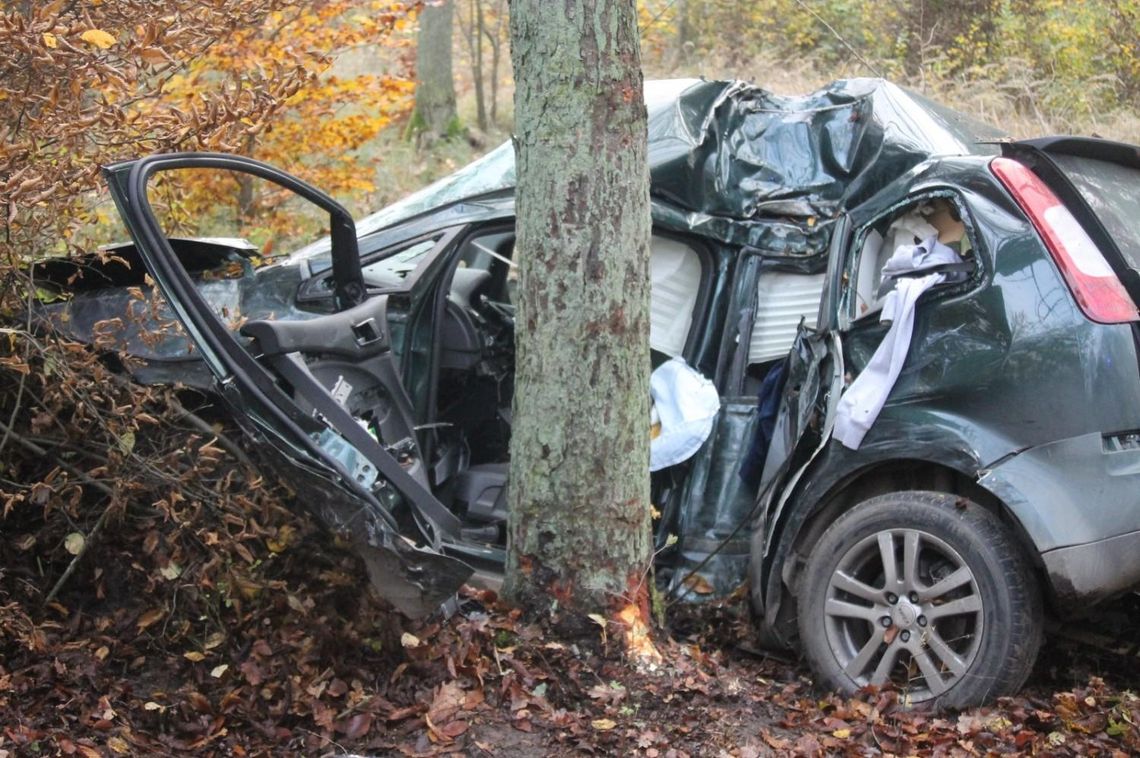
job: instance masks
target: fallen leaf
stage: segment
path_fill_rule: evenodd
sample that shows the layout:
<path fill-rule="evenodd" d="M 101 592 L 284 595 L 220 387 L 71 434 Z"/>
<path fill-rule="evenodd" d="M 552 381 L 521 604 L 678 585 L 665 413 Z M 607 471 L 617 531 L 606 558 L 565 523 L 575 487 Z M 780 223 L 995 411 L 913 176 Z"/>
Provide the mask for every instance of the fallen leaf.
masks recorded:
<path fill-rule="evenodd" d="M 450 681 L 440 685 L 429 708 L 428 717 L 437 725 L 442 725 L 453 719 L 465 702 L 465 694 L 458 682 Z"/>
<path fill-rule="evenodd" d="M 266 541 L 267 548 L 273 553 L 281 553 L 294 543 L 296 531 L 291 525 L 284 525 L 278 529 L 276 538 L 268 538 Z"/>
<path fill-rule="evenodd" d="M 203 653 L 196 651 L 190 651 L 183 654 L 183 657 L 193 662 L 199 662 L 204 660 L 205 656 Z"/>
<path fill-rule="evenodd" d="M 851 734 L 851 730 L 846 728 L 838 729 L 832 732 L 832 736 L 838 739 L 848 739 Z"/>
<path fill-rule="evenodd" d="M 100 49 L 107 49 L 116 43 L 115 37 L 105 31 L 97 29 L 91 29 L 82 33 L 80 36 L 82 40 Z"/>
<path fill-rule="evenodd" d="M 246 680 L 250 685 L 255 687 L 260 685 L 264 680 L 264 676 L 259 666 L 255 660 L 250 659 L 241 664 L 240 669 Z"/>
<path fill-rule="evenodd" d="M 344 729 L 346 737 L 352 739 L 356 739 L 362 737 L 370 730 L 372 723 L 372 714 L 368 713 L 360 713 L 351 717 L 348 721 Z"/>
<path fill-rule="evenodd" d="M 228 664 L 222 664 L 217 666 L 210 671 L 210 676 L 214 678 L 221 678 L 225 673 L 228 669 Z"/>
<path fill-rule="evenodd" d="M 58 46 L 58 41 L 55 35 L 51 33 L 45 32 L 42 36 L 43 41 L 45 46 L 52 49 L 56 49 Z"/>
<path fill-rule="evenodd" d="M 137 627 L 140 632 L 144 630 L 158 621 L 165 616 L 165 609 L 153 609 L 143 614 L 137 621 Z"/>
<path fill-rule="evenodd" d="M 77 555 L 82 552 L 86 541 L 84 535 L 78 532 L 70 532 L 65 538 L 64 543 L 64 547 L 67 552 L 72 555 Z"/>
<path fill-rule="evenodd" d="M 406 648 L 412 648 L 420 646 L 422 644 L 419 638 L 412 634 L 405 631 L 401 636 L 401 645 Z"/>
<path fill-rule="evenodd" d="M 617 726 L 616 722 L 608 718 L 604 718 L 600 719 L 592 720 L 591 724 L 594 729 L 600 731 L 606 731 L 614 729 Z"/>

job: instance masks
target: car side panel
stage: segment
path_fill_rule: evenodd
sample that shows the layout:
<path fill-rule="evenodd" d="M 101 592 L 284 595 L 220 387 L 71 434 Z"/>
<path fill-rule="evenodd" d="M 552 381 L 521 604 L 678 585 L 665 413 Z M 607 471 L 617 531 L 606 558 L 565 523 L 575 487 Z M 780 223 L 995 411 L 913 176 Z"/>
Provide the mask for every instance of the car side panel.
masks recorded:
<path fill-rule="evenodd" d="M 1089 322 L 1079 310 L 1050 257 L 1017 208 L 975 161 L 958 160 L 916 171 L 911 184 L 892 196 L 888 192 L 852 215 L 854 224 L 864 223 L 913 194 L 952 187 L 966 202 L 971 217 L 966 219 L 985 275 L 972 289 L 932 292 L 919 303 L 910 353 L 886 405 L 858 451 L 848 451 L 834 441 L 807 472 L 773 533 L 765 575 L 765 606 L 776 602 L 793 542 L 807 519 L 847 482 L 873 467 L 918 460 L 929 461 L 976 480 L 1023 451 L 1040 450 L 989 482 L 995 495 L 1005 501 L 1044 560 L 1062 566 L 1052 580 L 1060 595 L 1067 584 L 1069 597 L 1101 597 L 1112 582 L 1102 583 L 1084 561 L 1078 566 L 1081 576 L 1064 578 L 1065 554 L 1048 552 L 1140 528 L 1140 511 L 1131 474 L 1112 477 L 1106 473 L 1116 459 L 1098 459 L 1101 434 L 1140 430 L 1140 368 L 1133 331 L 1126 325 L 1107 326 Z M 854 376 L 866 365 L 886 330 L 886 325 L 860 323 L 843 335 L 845 365 Z M 1040 473 L 1054 443 L 1067 453 L 1084 450 L 1088 481 L 1082 482 L 1067 473 L 1081 463 L 1054 469 L 1047 487 L 1022 485 L 1021 466 Z M 1107 476 L 1111 482 L 1092 488 L 1098 476 Z"/>
<path fill-rule="evenodd" d="M 1042 445 L 1022 452 L 984 472 L 978 483 L 1000 498 L 1017 516 L 1041 552 L 1092 542 L 1123 533 L 1140 530 L 1140 449 L 1113 449 L 1110 440 L 1096 432 Z"/>
<path fill-rule="evenodd" d="M 898 414 L 929 413 L 931 422 L 959 424 L 958 431 L 984 466 L 1014 452 L 1086 433 L 1140 429 L 1140 372 L 1130 327 L 1090 323 L 1081 313 L 1056 268 L 1036 236 L 1015 209 L 981 193 L 969 193 L 966 198 L 975 219 L 978 254 L 987 270 L 985 280 L 973 291 L 947 297 L 934 293 L 919 303 L 910 353 L 883 412 L 864 442 L 873 443 L 890 430 L 883 422 Z M 876 324 L 850 330 L 844 337 L 846 367 L 855 376 L 866 365 L 887 327 Z"/>

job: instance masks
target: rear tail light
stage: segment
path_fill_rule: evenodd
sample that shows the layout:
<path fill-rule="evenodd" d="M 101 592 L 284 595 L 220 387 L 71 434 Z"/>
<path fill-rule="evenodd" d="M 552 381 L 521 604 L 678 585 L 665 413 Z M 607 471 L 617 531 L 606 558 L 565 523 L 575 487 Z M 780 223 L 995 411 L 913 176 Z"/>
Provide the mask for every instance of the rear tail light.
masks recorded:
<path fill-rule="evenodd" d="M 1140 313 L 1101 252 L 1079 222 L 1042 180 L 1027 167 L 1012 159 L 1000 157 L 991 161 L 991 169 L 1024 211 L 1042 238 L 1082 311 L 1089 319 L 1101 323 L 1122 323 L 1140 320 Z"/>

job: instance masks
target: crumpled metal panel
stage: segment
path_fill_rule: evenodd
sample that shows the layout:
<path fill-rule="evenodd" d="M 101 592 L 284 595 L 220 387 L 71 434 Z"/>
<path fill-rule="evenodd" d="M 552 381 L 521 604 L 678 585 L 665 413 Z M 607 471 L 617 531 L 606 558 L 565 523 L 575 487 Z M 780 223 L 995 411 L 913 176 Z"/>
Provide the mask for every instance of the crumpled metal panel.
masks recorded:
<path fill-rule="evenodd" d="M 729 595 L 746 577 L 749 557 L 749 531 L 741 527 L 752 510 L 756 493 L 745 484 L 739 475 L 740 463 L 753 437 L 757 417 L 755 400 L 724 400 L 713 434 L 697 454 L 682 494 L 678 541 L 679 554 L 669 592 L 690 601 Z"/>
<path fill-rule="evenodd" d="M 687 89 L 670 109 L 662 109 L 649 119 L 652 194 L 676 210 L 672 217 L 694 231 L 768 250 L 799 254 L 822 251 L 829 235 L 829 221 L 842 209 L 857 204 L 929 157 L 997 152 L 979 141 L 1001 137 L 998 131 L 881 79 L 840 80 L 806 96 L 781 96 L 742 82 L 704 82 Z"/>
<path fill-rule="evenodd" d="M 691 232 L 719 241 L 795 256 L 823 252 L 830 236 L 831 220 L 931 156 L 997 154 L 996 147 L 979 143 L 1005 136 L 1001 132 L 882 79 L 857 78 L 835 82 L 805 96 L 780 96 L 746 82 L 682 80 L 647 82 L 648 146 L 654 221 L 662 227 Z M 508 141 L 472 164 L 397 203 L 357 221 L 362 236 L 463 201 L 512 191 L 515 183 L 513 146 Z M 295 253 L 295 260 L 327 255 L 327 239 Z"/>

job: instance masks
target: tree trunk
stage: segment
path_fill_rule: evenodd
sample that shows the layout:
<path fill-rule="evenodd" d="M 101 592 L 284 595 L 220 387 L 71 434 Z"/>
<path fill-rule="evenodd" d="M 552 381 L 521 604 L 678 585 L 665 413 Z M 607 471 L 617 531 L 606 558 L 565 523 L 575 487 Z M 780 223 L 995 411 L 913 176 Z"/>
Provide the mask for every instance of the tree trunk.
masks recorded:
<path fill-rule="evenodd" d="M 692 30 L 689 20 L 689 12 L 687 0 L 675 0 L 674 7 L 677 19 L 676 44 L 670 69 L 674 70 L 687 66 L 689 57 L 687 46 L 692 45 Z"/>
<path fill-rule="evenodd" d="M 649 391 L 648 307 L 649 301 L 648 250 L 650 227 L 646 130 L 635 0 L 512 0 L 510 12 L 511 50 L 515 76 L 515 132 L 518 174 L 516 258 L 520 263 L 514 422 L 511 443 L 509 548 L 505 594 L 526 609 L 549 612 L 553 606 L 581 614 L 596 613 L 646 620 L 650 560 L 648 446 Z"/>
<path fill-rule="evenodd" d="M 484 32 L 492 49 L 491 58 L 490 89 L 490 113 L 489 118 L 492 125 L 498 125 L 498 113 L 497 109 L 499 81 L 499 74 L 502 43 L 501 36 L 503 28 L 503 20 L 507 13 L 504 0 L 498 0 L 493 7 L 493 11 L 495 18 L 495 24 L 493 28 L 484 24 Z"/>
<path fill-rule="evenodd" d="M 485 132 L 487 128 L 487 113 L 484 94 L 483 67 L 483 46 L 484 14 L 481 0 L 472 0 L 473 19 L 472 20 L 474 45 L 473 56 L 473 71 L 477 111 L 477 123 L 480 130 Z"/>
<path fill-rule="evenodd" d="M 419 140 L 429 143 L 438 138 L 453 136 L 458 133 L 458 123 L 452 56 L 453 0 L 444 0 L 438 4 L 425 6 L 419 16 L 420 27 L 417 40 L 415 104 L 409 128 L 410 134 Z"/>

